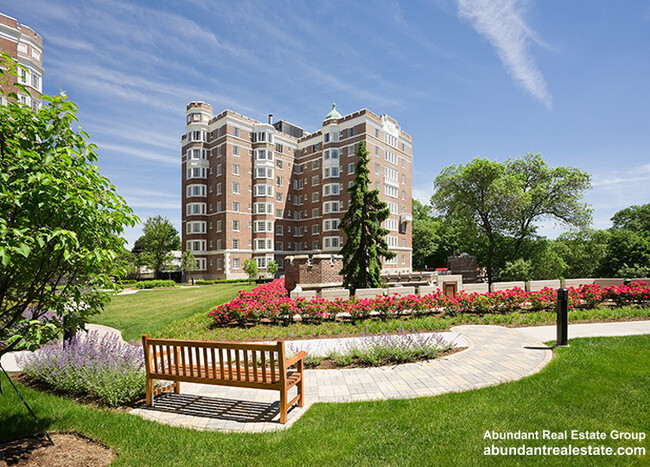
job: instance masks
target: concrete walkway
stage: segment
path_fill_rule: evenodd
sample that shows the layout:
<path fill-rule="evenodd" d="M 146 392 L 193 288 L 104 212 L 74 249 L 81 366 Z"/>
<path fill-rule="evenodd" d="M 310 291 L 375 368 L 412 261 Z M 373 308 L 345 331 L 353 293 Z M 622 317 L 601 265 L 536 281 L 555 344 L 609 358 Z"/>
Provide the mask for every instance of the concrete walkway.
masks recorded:
<path fill-rule="evenodd" d="M 538 371 L 550 361 L 553 350 L 515 329 L 493 326 L 468 325 L 452 328 L 453 332 L 460 334 L 469 344 L 468 349 L 449 356 L 425 362 L 405 364 L 387 367 L 305 371 L 305 407 L 290 410 L 287 425 L 279 424 L 279 393 L 272 391 L 234 388 L 188 383 L 182 383 L 181 394 L 166 394 L 156 398 L 154 407 L 135 408 L 132 413 L 159 422 L 199 429 L 245 432 L 267 431 L 288 428 L 315 402 L 339 402 L 413 398 L 468 390 L 519 379 Z"/>

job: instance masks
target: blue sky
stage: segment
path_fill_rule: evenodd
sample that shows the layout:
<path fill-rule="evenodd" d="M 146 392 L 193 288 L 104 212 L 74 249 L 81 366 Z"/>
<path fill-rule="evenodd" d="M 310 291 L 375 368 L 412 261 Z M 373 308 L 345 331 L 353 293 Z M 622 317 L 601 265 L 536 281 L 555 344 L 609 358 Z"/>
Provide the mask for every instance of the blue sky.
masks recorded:
<path fill-rule="evenodd" d="M 68 2 L 61 0 L 0 1 L 0 11 L 33 28 L 44 37 L 44 93 L 53 94 L 62 89 L 80 108 L 80 123 L 100 149 L 100 168 L 141 218 L 160 214 L 180 225 L 180 136 L 184 129 L 184 108 L 191 99 L 209 102 L 217 113 L 225 107 L 263 121 L 269 113 L 314 131 L 335 102 L 343 115 L 362 108 L 393 116 L 414 139 L 414 197 L 426 202 L 431 197 L 433 180 L 444 166 L 465 163 L 478 156 L 501 161 L 530 151 L 541 153 L 550 165 L 571 165 L 592 173 L 594 186 L 584 198 L 594 208 L 594 227 L 606 228 L 613 213 L 630 205 L 650 202 L 650 4 L 646 1 L 477 0 L 342 1 L 299 2 L 253 1 L 220 2 L 205 0 L 138 2 L 112 0 Z M 562 230 L 547 223 L 539 231 L 552 237 Z M 126 232 L 130 244 L 141 234 L 140 228 Z"/>

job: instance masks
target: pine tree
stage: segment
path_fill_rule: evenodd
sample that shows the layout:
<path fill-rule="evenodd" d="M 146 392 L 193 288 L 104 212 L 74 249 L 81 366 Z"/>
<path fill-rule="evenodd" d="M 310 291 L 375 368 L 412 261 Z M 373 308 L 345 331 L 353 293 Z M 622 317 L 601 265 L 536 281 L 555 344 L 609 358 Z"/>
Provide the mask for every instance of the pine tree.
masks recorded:
<path fill-rule="evenodd" d="M 380 286 L 381 258 L 392 259 L 396 254 L 389 251 L 385 236 L 390 232 L 379 225 L 391 215 L 387 205 L 380 200 L 378 190 L 369 190 L 369 183 L 368 152 L 362 140 L 356 154 L 357 158 L 354 185 L 347 190 L 350 195 L 349 207 L 341 222 L 341 227 L 346 235 L 347 239 L 340 252 L 343 256 L 343 268 L 341 273 L 344 277 L 344 286 L 350 290 L 353 295 L 358 288 L 374 288 Z"/>

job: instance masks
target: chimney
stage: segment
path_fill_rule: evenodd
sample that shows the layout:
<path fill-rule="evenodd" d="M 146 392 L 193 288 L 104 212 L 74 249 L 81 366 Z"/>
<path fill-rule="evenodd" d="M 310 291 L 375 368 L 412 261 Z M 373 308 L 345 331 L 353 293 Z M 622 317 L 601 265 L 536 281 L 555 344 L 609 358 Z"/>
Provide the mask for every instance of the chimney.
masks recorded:
<path fill-rule="evenodd" d="M 273 114 L 268 114 L 268 122 L 269 124 L 273 124 Z"/>

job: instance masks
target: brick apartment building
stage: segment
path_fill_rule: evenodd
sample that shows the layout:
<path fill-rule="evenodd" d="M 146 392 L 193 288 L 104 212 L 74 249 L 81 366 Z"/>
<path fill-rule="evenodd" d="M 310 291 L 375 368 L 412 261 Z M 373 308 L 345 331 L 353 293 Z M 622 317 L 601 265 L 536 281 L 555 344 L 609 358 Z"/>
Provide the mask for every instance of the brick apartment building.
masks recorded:
<path fill-rule="evenodd" d="M 29 95 L 16 89 L 13 85 L 17 80 L 13 77 L 9 77 L 7 84 L 0 84 L 5 96 L 0 98 L 0 104 L 4 103 L 7 92 L 16 92 L 20 101 L 36 110 L 40 107 L 41 103 L 43 69 L 42 64 L 43 45 L 41 36 L 27 26 L 19 24 L 17 20 L 0 13 L 0 49 L 27 69 L 18 69 L 18 82 L 26 87 L 29 91 Z"/>
<path fill-rule="evenodd" d="M 392 215 L 383 225 L 390 231 L 387 239 L 390 249 L 398 255 L 384 264 L 384 272 L 411 272 L 411 236 L 412 138 L 388 115 L 377 116 L 366 108 L 342 117 L 334 107 L 317 131 L 308 134 L 301 128 L 285 121 L 273 122 L 272 115 L 263 123 L 228 110 L 214 116 L 210 105 L 202 102 L 190 102 L 186 109 L 186 131 L 182 138 L 182 231 L 183 247 L 193 252 L 198 261 L 198 274 L 206 279 L 227 279 L 245 277 L 243 262 L 254 257 L 262 273 L 271 260 L 276 260 L 282 273 L 285 257 L 291 255 L 338 254 L 345 236 L 338 226 L 349 204 L 348 188 L 353 183 L 358 143 L 365 140 L 370 156 L 369 164 L 371 188 L 379 190 L 381 199 L 388 204 Z"/>

